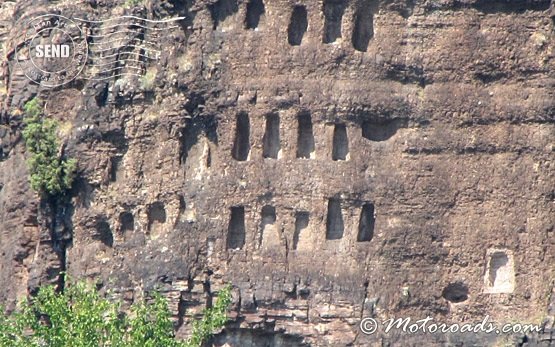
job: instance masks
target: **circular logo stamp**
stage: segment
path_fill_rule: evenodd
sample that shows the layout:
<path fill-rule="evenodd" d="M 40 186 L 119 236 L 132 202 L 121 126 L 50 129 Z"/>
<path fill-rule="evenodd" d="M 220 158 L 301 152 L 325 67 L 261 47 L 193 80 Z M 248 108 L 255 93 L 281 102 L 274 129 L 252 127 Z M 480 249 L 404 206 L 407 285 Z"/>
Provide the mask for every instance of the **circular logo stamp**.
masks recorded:
<path fill-rule="evenodd" d="M 16 48 L 16 60 L 26 76 L 32 81 L 46 87 L 56 87 L 67 83 L 75 79 L 82 71 L 87 61 L 88 55 L 88 50 L 86 37 L 80 27 L 73 21 L 63 16 L 55 14 L 47 14 L 25 20 L 23 31 L 23 41 Z"/>

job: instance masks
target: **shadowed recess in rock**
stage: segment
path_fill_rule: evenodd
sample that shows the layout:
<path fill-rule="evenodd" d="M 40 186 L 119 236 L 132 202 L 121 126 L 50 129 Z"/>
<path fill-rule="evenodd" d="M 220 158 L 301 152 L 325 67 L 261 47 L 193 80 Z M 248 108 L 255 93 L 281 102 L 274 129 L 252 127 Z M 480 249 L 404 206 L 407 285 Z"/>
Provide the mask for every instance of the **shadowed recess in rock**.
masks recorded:
<path fill-rule="evenodd" d="M 373 14 L 368 6 L 362 6 L 359 7 L 355 13 L 354 20 L 354 25 L 352 35 L 352 42 L 354 49 L 362 52 L 366 52 L 370 41 L 374 37 L 373 18 Z"/>
<path fill-rule="evenodd" d="M 298 5 L 293 8 L 290 21 L 288 28 L 288 40 L 289 44 L 295 46 L 300 45 L 308 27 L 307 9 L 302 5 Z"/>
<path fill-rule="evenodd" d="M 296 158 L 310 158 L 313 156 L 315 149 L 315 145 L 313 131 L 312 121 L 310 113 L 302 113 L 298 115 L 297 147 Z"/>
<path fill-rule="evenodd" d="M 159 202 L 154 202 L 156 203 L 151 204 L 148 209 L 148 230 L 150 231 L 155 229 L 155 227 L 166 222 L 166 217 L 167 219 L 165 208 L 163 203 Z"/>
<path fill-rule="evenodd" d="M 374 233 L 375 221 L 375 212 L 374 205 L 370 203 L 365 203 L 362 207 L 359 222 L 358 232 L 357 239 L 358 242 L 362 242 L 371 241 L 373 237 Z"/>
<path fill-rule="evenodd" d="M 207 168 L 211 166 L 211 150 L 210 143 L 215 144 L 217 140 L 216 131 L 217 125 L 213 118 L 207 117 L 197 117 L 197 119 L 187 121 L 186 126 L 182 129 L 180 137 L 180 163 L 184 165 L 186 170 L 203 168 Z"/>
<path fill-rule="evenodd" d="M 121 213 L 119 217 L 120 229 L 120 234 L 125 234 L 128 232 L 132 232 L 134 229 L 134 218 L 132 213 L 127 211 L 122 213 Z"/>
<path fill-rule="evenodd" d="M 187 161 L 191 148 L 197 143 L 202 132 L 202 128 L 198 124 L 191 122 L 187 122 L 187 123 L 181 132 L 180 141 L 180 163 L 184 165 Z"/>
<path fill-rule="evenodd" d="M 276 216 L 276 212 L 275 207 L 267 205 L 262 208 L 261 215 L 261 225 L 259 245 L 263 245 L 264 238 L 271 238 L 276 235 L 266 235 L 275 229 Z"/>
<path fill-rule="evenodd" d="M 341 0 L 326 0 L 323 4 L 324 24 L 324 28 L 323 43 L 332 43 L 341 37 L 341 25 L 343 16 L 347 3 Z"/>
<path fill-rule="evenodd" d="M 110 158 L 110 164 L 111 162 L 110 169 L 110 181 L 112 182 L 116 182 L 118 178 L 119 169 L 123 158 L 122 156 L 115 156 Z"/>
<path fill-rule="evenodd" d="M 271 332 L 260 329 L 256 330 L 248 329 L 226 328 L 222 333 L 218 334 L 212 339 L 213 347 L 227 347 L 231 346 L 250 347 L 307 347 L 308 345 L 303 342 L 303 338 L 298 335 L 294 336 L 276 332 Z"/>
<path fill-rule="evenodd" d="M 95 228 L 96 228 L 96 232 L 93 237 L 93 238 L 100 241 L 107 246 L 112 247 L 113 245 L 113 236 L 111 228 L 109 224 L 106 220 L 102 219 L 97 222 Z"/>
<path fill-rule="evenodd" d="M 389 139 L 396 134 L 399 129 L 407 127 L 407 120 L 396 119 L 394 120 L 376 121 L 372 121 L 368 120 L 363 122 L 361 127 L 362 131 L 362 136 L 367 139 L 373 141 L 385 141 Z"/>
<path fill-rule="evenodd" d="M 344 233 L 344 223 L 341 209 L 341 205 L 340 200 L 335 198 L 328 199 L 328 207 L 326 223 L 326 240 L 336 240 L 342 238 Z"/>
<path fill-rule="evenodd" d="M 307 229 L 309 224 L 309 213 L 304 211 L 300 211 L 302 212 L 297 212 L 295 215 L 295 227 L 293 236 L 292 249 L 295 250 L 297 249 L 301 233 L 303 232 L 303 230 Z"/>
<path fill-rule="evenodd" d="M 248 29 L 255 29 L 259 27 L 261 17 L 265 14 L 265 8 L 264 4 L 262 0 L 251 0 L 247 5 L 247 11 L 245 19 L 245 27 Z"/>
<path fill-rule="evenodd" d="M 332 150 L 332 160 L 336 161 L 339 160 L 346 160 L 349 152 L 348 138 L 346 126 L 343 124 L 336 124 L 334 127 L 333 137 L 332 144 L 333 145 Z"/>
<path fill-rule="evenodd" d="M 505 251 L 495 251 L 490 256 L 488 267 L 487 279 L 490 293 L 509 293 L 513 291 L 514 285 L 514 270 L 513 265 L 510 261 L 509 257 Z"/>
<path fill-rule="evenodd" d="M 521 13 L 527 11 L 547 11 L 550 7 L 551 0 L 476 0 L 471 6 L 484 13 L 492 14 L 497 13 Z"/>
<path fill-rule="evenodd" d="M 247 161 L 250 150 L 250 123 L 248 113 L 242 112 L 237 114 L 235 131 L 235 137 L 232 152 L 232 157 L 239 161 Z"/>
<path fill-rule="evenodd" d="M 243 206 L 238 206 L 234 207 L 231 207 L 230 212 L 231 214 L 228 227 L 227 244 L 227 249 L 240 249 L 244 246 L 245 242 L 246 227 L 245 226 L 245 211 Z"/>
<path fill-rule="evenodd" d="M 280 120 L 278 114 L 270 114 L 266 116 L 266 124 L 265 133 L 263 137 L 263 157 L 277 159 L 280 149 Z"/>
<path fill-rule="evenodd" d="M 193 25 L 197 12 L 195 11 L 191 11 L 191 6 L 192 8 L 196 0 L 168 0 L 169 3 L 173 5 L 173 11 L 181 17 L 183 17 L 183 19 L 175 23 L 182 27 L 183 32 L 187 34 L 186 36 L 188 40 L 188 38 L 193 29 Z M 163 15 L 157 13 L 156 8 L 152 9 L 157 18 Z"/>
<path fill-rule="evenodd" d="M 449 283 L 443 290 L 442 293 L 442 297 L 451 302 L 456 303 L 465 302 L 468 298 L 469 290 L 466 284 L 459 282 Z"/>
<path fill-rule="evenodd" d="M 213 29 L 216 29 L 220 23 L 224 21 L 227 17 L 237 13 L 238 9 L 238 4 L 236 0 L 220 0 L 214 4 L 210 5 L 209 4 L 209 8 L 213 22 Z"/>

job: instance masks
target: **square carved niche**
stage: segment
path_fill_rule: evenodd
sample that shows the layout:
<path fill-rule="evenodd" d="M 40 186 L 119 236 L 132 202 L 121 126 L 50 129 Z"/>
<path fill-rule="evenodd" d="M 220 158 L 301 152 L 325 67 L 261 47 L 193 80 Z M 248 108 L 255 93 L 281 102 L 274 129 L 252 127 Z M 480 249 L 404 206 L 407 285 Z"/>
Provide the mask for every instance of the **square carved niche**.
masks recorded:
<path fill-rule="evenodd" d="M 488 249 L 486 256 L 487 260 L 485 275 L 484 274 L 485 293 L 494 294 L 505 294 L 514 292 L 515 284 L 514 259 L 512 251 L 505 249 Z"/>

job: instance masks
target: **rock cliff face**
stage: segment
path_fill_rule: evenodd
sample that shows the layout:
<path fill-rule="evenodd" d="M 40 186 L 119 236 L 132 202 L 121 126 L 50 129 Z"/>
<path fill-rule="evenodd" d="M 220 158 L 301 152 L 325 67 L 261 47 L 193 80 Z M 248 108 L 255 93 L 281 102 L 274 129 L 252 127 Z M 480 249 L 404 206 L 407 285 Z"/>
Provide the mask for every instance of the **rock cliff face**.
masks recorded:
<path fill-rule="evenodd" d="M 59 283 L 61 270 L 73 276 L 96 279 L 128 303 L 157 287 L 169 299 L 180 337 L 190 332 L 189 320 L 207 306 L 226 282 L 235 288 L 231 323 L 211 342 L 217 346 L 555 346 L 555 206 L 555 56 L 554 5 L 548 0 L 354 0 L 350 1 L 224 0 L 147 0 L 143 3 L 103 0 L 49 2 L 24 0 L 1 2 L 0 35 L 4 58 L 0 136 L 0 301 L 10 307 L 44 283 Z M 140 29 L 162 48 L 159 60 L 142 59 L 140 77 L 125 74 L 94 80 L 91 65 L 72 82 L 53 89 L 32 83 L 17 66 L 14 50 L 21 44 L 22 18 L 49 13 L 96 21 L 128 14 L 154 20 L 183 17 L 175 30 Z M 30 190 L 21 133 L 22 106 L 35 95 L 47 101 L 44 115 L 58 119 L 66 155 L 79 159 L 79 176 L 71 193 L 71 202 L 52 209 Z M 499 323 L 519 322 L 544 325 L 543 334 L 447 334 L 403 335 L 399 331 L 366 335 L 358 329 L 361 318 L 430 317 L 445 323 L 482 321 L 486 314 Z M 128 50 L 132 32 L 115 52 Z M 107 41 L 88 37 L 89 46 Z M 105 22 L 97 30 L 108 30 Z"/>

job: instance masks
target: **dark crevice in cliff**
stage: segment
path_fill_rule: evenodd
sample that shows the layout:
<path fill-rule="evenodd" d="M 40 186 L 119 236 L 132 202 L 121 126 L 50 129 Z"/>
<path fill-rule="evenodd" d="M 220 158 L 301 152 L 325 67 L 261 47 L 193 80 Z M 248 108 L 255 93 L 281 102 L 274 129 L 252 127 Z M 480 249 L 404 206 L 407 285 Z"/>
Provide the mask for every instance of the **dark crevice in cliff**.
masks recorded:
<path fill-rule="evenodd" d="M 478 71 L 474 73 L 474 77 L 481 82 L 485 84 L 496 82 L 507 78 L 508 76 L 505 72 L 501 71 L 500 72 L 498 67 L 497 69 L 493 69 L 486 71 L 487 70 Z"/>
<path fill-rule="evenodd" d="M 519 154 L 539 152 L 537 148 L 524 146 L 522 147 L 497 146 L 493 144 L 480 144 L 469 147 L 459 148 L 443 147 L 411 147 L 403 149 L 403 153 L 414 155 L 439 155 L 446 154 L 467 155 L 486 154 L 490 155 L 504 153 L 514 153 Z"/>
<path fill-rule="evenodd" d="M 373 309 L 371 310 L 365 310 L 367 305 L 368 293 L 369 282 L 370 281 L 366 280 L 363 284 L 363 293 L 364 291 L 361 307 L 360 313 L 360 317 L 362 320 L 365 316 L 369 317 L 373 315 Z M 366 312 L 366 311 L 370 311 L 371 312 Z"/>
<path fill-rule="evenodd" d="M 205 280 L 203 282 L 203 289 L 206 296 L 206 302 L 205 306 L 210 309 L 213 305 L 213 301 L 214 297 L 211 287 L 210 277 L 213 273 L 209 270 L 208 270 L 206 275 L 207 275 Z"/>
<path fill-rule="evenodd" d="M 481 12 L 488 14 L 505 13 L 520 13 L 524 12 L 528 10 L 533 11 L 547 11 L 550 7 L 551 0 L 477 0 L 471 6 Z"/>
<path fill-rule="evenodd" d="M 185 291 L 180 291 L 180 295 L 178 303 L 177 314 L 177 321 L 175 325 L 175 329 L 177 329 L 181 327 L 185 322 L 185 316 L 187 309 L 187 301 L 185 297 L 186 293 Z"/>
<path fill-rule="evenodd" d="M 122 156 L 115 156 L 111 158 L 110 159 L 110 181 L 112 182 L 116 182 L 118 178 L 118 171 L 121 165 L 123 158 Z"/>
<path fill-rule="evenodd" d="M 190 116 L 194 118 L 201 115 L 204 108 L 205 108 L 206 100 L 202 93 L 192 92 L 187 96 L 187 100 L 184 106 L 185 110 L 189 113 Z"/>
<path fill-rule="evenodd" d="M 96 91 L 94 98 L 98 107 L 103 107 L 107 105 L 109 97 L 109 84 L 105 82 L 103 83 L 99 83 L 96 88 L 95 87 Z"/>
<path fill-rule="evenodd" d="M 47 229 L 49 236 L 47 243 L 51 243 L 52 249 L 56 255 L 58 260 L 57 267 L 50 267 L 46 268 L 46 273 L 42 274 L 37 283 L 29 283 L 29 291 L 31 295 L 35 295 L 40 285 L 55 283 L 58 291 L 63 291 L 65 287 L 65 272 L 67 268 L 67 262 L 66 258 L 67 248 L 71 243 L 72 239 L 71 228 L 69 224 L 71 220 L 71 216 L 73 209 L 69 204 L 67 197 L 61 196 L 46 196 L 41 198 L 41 202 L 39 207 L 37 220 L 39 221 L 39 227 Z M 42 278 L 45 274 L 46 278 Z M 43 280 L 47 281 L 45 284 Z"/>
<path fill-rule="evenodd" d="M 465 120 L 457 124 L 458 128 L 466 128 L 473 127 L 479 125 L 483 126 L 488 125 L 502 124 L 504 123 L 508 124 L 517 125 L 553 124 L 555 110 L 546 110 L 545 114 L 541 114 L 536 116 L 538 118 L 523 118 L 524 116 L 520 114 L 506 115 L 506 118 L 503 119 L 490 117 L 476 118 Z"/>

